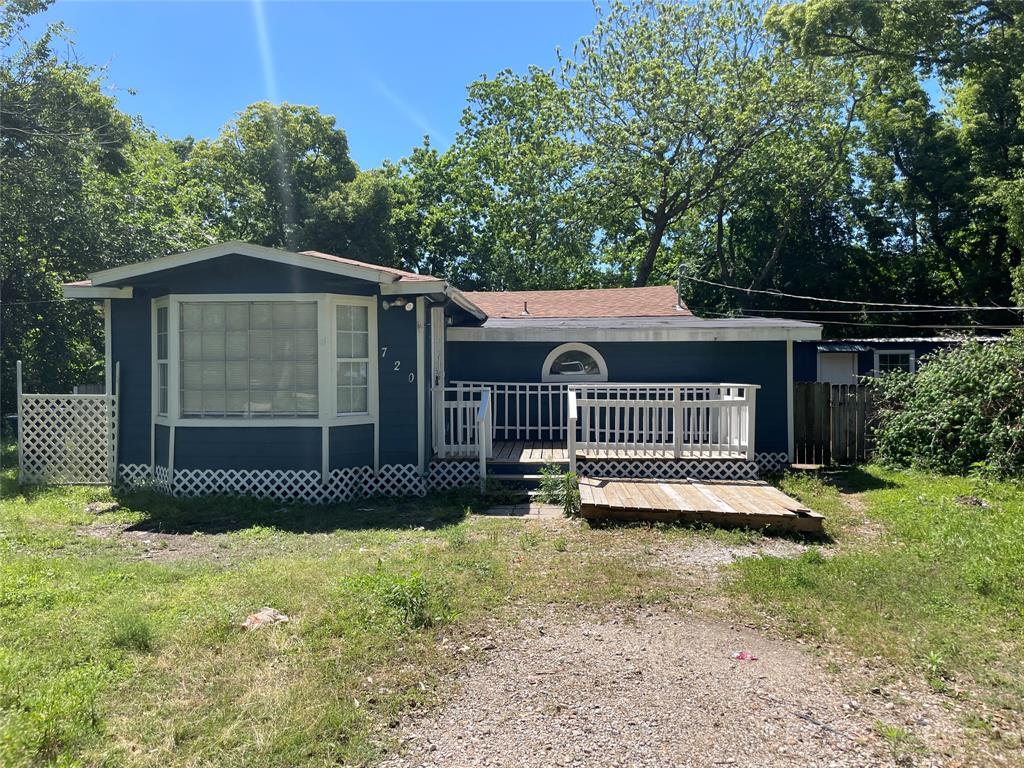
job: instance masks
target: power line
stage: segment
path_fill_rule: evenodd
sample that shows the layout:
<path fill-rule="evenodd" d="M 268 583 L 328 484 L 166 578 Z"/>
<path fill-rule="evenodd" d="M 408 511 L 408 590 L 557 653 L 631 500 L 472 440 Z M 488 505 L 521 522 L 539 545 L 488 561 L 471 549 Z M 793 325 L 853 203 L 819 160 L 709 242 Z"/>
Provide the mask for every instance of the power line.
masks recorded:
<path fill-rule="evenodd" d="M 872 323 L 837 320 L 819 320 L 818 323 L 826 325 L 845 326 L 858 326 L 874 328 L 886 327 L 910 329 L 922 329 L 933 330 L 937 329 L 960 330 L 1019 330 L 1023 326 L 1017 325 L 996 325 L 988 324 L 970 325 L 924 324 Z M 734 314 L 709 312 L 708 313 L 723 318 L 759 319 L 757 315 L 745 314 Z"/>
<path fill-rule="evenodd" d="M 1011 312 L 1017 309 L 1013 307 L 982 307 L 967 309 L 954 308 L 936 309 L 899 309 L 827 310 L 799 309 L 776 309 L 758 308 L 750 309 L 749 311 L 765 314 L 828 314 L 832 315 L 839 314 L 851 315 L 870 314 L 908 314 L 921 313 L 925 314 L 952 313 L 968 313 L 974 309 L 1001 310 Z M 688 307 L 693 311 L 698 312 L 715 313 L 717 309 L 708 307 L 700 308 Z"/>
<path fill-rule="evenodd" d="M 679 278 L 695 282 L 749 294 L 758 294 L 820 302 L 859 306 L 893 307 L 935 310 L 961 311 L 968 310 L 974 311 L 987 310 L 1014 311 L 1024 311 L 1024 307 L 1015 306 L 1011 307 L 991 306 L 987 307 L 956 305 L 936 305 L 890 302 L 880 302 L 826 298 L 794 294 L 773 290 L 762 290 L 737 286 L 708 280 L 683 274 Z"/>

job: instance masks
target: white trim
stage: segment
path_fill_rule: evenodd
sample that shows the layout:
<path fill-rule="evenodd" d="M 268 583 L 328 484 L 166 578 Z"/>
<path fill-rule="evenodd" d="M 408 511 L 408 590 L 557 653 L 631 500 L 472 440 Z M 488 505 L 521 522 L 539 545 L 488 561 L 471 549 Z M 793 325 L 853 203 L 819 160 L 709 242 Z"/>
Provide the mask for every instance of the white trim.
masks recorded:
<path fill-rule="evenodd" d="M 877 376 L 881 375 L 880 366 L 880 355 L 887 354 L 905 354 L 909 356 L 909 373 L 915 373 L 917 369 L 917 362 L 916 355 L 913 349 L 881 349 L 875 348 L 873 351 L 873 366 L 872 375 Z"/>
<path fill-rule="evenodd" d="M 426 382 L 425 373 L 425 346 L 426 322 L 425 299 L 421 296 L 416 298 L 415 318 L 416 322 L 416 384 L 415 389 L 417 401 L 417 433 L 418 465 L 420 472 L 426 472 L 426 454 L 425 437 L 426 419 L 424 398 L 429 389 L 425 387 Z"/>
<path fill-rule="evenodd" d="M 370 281 L 383 284 L 395 283 L 401 280 L 399 275 L 379 269 L 336 261 L 320 257 L 236 241 L 229 241 L 188 252 L 158 257 L 146 261 L 91 273 L 89 277 L 94 286 L 126 280 L 199 262 L 230 255 L 238 255 Z"/>
<path fill-rule="evenodd" d="M 787 448 L 788 462 L 793 463 L 795 455 L 795 425 L 794 402 L 794 375 L 793 344 L 792 340 L 786 340 L 786 367 L 787 427 Z"/>
<path fill-rule="evenodd" d="M 173 294 L 153 300 L 151 319 L 152 370 L 151 377 L 153 423 L 171 427 L 324 427 L 377 424 L 379 416 L 378 372 L 377 297 L 320 293 L 299 293 L 239 294 Z M 180 304 L 184 302 L 232 302 L 317 302 L 318 334 L 318 412 L 315 417 L 182 417 L 180 409 Z M 354 304 L 368 306 L 369 349 L 368 378 L 368 413 L 338 415 L 336 409 L 337 352 L 335 306 Z M 158 378 L 156 374 L 156 328 L 155 309 L 165 303 L 168 307 L 168 415 L 158 416 Z"/>
<path fill-rule="evenodd" d="M 608 368 L 603 356 L 594 348 L 586 344 L 575 342 L 568 342 L 555 347 L 545 358 L 541 372 L 541 383 L 569 383 L 608 382 Z M 550 369 L 557 357 L 566 352 L 579 351 L 586 353 L 597 363 L 599 371 L 597 375 L 587 375 L 555 374 L 550 373 Z"/>
<path fill-rule="evenodd" d="M 116 288 L 106 287 L 87 286 L 71 284 L 62 284 L 62 291 L 64 299 L 128 299 L 133 298 L 133 287 Z"/>
<path fill-rule="evenodd" d="M 487 314 L 466 297 L 462 291 L 441 280 L 433 280 L 429 281 L 412 281 L 380 286 L 380 295 L 407 295 L 442 294 L 450 298 L 452 302 L 478 319 L 487 320 Z"/>
<path fill-rule="evenodd" d="M 445 385 L 445 344 L 446 318 L 444 306 L 432 306 L 431 311 L 431 375 L 429 391 L 431 399 L 432 413 L 431 421 L 432 425 L 432 449 L 436 455 L 442 450 L 438 440 L 439 432 L 439 427 L 442 423 L 443 407 L 443 393 Z"/>
<path fill-rule="evenodd" d="M 560 328 L 556 327 L 531 328 L 527 327 L 452 327 L 448 329 L 448 340 L 469 342 L 506 341 L 524 342 L 529 341 L 556 342 L 576 341 L 589 343 L 610 342 L 729 341 L 757 341 L 820 340 L 821 327 L 800 328 L 771 326 L 737 327 L 718 327 L 711 321 L 702 321 L 699 327 L 661 328 L 589 328 L 582 326 Z"/>
<path fill-rule="evenodd" d="M 103 304 L 104 326 L 104 356 L 105 394 L 112 394 L 112 347 L 111 324 L 111 299 L 104 299 Z"/>
<path fill-rule="evenodd" d="M 322 452 L 321 471 L 321 477 L 322 483 L 326 484 L 328 480 L 330 472 L 330 466 L 329 435 L 330 427 L 324 425 L 321 429 L 321 448 Z"/>

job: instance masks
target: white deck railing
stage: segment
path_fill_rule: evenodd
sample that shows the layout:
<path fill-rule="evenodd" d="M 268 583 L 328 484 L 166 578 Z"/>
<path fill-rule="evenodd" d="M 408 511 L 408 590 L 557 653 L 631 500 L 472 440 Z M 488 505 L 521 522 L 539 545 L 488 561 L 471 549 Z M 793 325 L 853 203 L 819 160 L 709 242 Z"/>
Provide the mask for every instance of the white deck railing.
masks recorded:
<path fill-rule="evenodd" d="M 492 394 L 488 387 L 447 387 L 442 390 L 437 415 L 440 421 L 436 426 L 436 452 L 439 458 L 477 457 L 480 463 L 481 490 L 486 478 L 486 460 L 491 456 L 493 443 L 491 418 L 492 410 Z"/>
<path fill-rule="evenodd" d="M 753 458 L 757 385 L 725 383 L 658 384 L 654 383 L 538 383 L 453 381 L 446 391 L 446 399 L 477 401 L 483 389 L 491 393 L 491 440 L 553 441 L 567 443 L 571 458 L 577 451 L 594 454 L 659 455 L 677 458 Z"/>
<path fill-rule="evenodd" d="M 575 471 L 577 453 L 628 456 L 660 455 L 675 458 L 754 458 L 757 384 L 716 384 L 655 385 L 651 384 L 590 384 L 572 385 L 568 394 L 568 450 L 571 470 Z"/>
<path fill-rule="evenodd" d="M 565 441 L 568 415 L 567 400 L 568 384 L 557 383 L 481 382 L 451 381 L 452 389 L 489 389 L 492 394 L 492 437 L 496 440 Z"/>

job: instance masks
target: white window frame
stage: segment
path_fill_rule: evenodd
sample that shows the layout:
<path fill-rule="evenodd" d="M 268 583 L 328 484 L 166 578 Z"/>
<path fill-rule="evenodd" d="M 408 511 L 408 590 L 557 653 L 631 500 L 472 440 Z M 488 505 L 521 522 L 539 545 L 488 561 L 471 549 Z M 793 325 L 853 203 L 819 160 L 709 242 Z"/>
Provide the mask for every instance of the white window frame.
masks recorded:
<path fill-rule="evenodd" d="M 152 392 L 152 412 L 155 418 L 167 418 L 171 412 L 171 322 L 169 302 L 167 297 L 152 300 L 151 314 Z M 167 309 L 168 313 L 167 338 L 167 356 L 162 362 L 158 356 L 158 328 L 157 317 L 159 309 Z M 161 363 L 167 366 L 168 406 L 166 413 L 160 413 L 159 371 Z"/>
<path fill-rule="evenodd" d="M 880 355 L 901 354 L 909 356 L 909 373 L 916 373 L 916 356 L 914 350 L 904 349 L 874 349 L 874 363 L 873 372 L 875 377 L 883 375 L 880 366 Z"/>
<path fill-rule="evenodd" d="M 557 346 L 549 353 L 545 359 L 541 373 L 541 381 L 545 383 L 577 382 L 581 383 L 594 382 L 608 382 L 608 371 L 606 363 L 602 355 L 594 348 L 588 344 L 577 342 L 569 342 Z M 550 370 L 553 363 L 561 354 L 571 351 L 579 351 L 584 352 L 591 356 L 598 365 L 599 373 L 594 375 L 551 374 Z"/>
<path fill-rule="evenodd" d="M 172 294 L 152 300 L 152 363 L 151 380 L 154 423 L 172 427 L 323 427 L 368 424 L 378 424 L 378 386 L 377 296 L 297 293 L 239 294 Z M 318 362 L 318 415 L 292 418 L 238 417 L 181 417 L 180 382 L 181 371 L 179 341 L 181 304 L 199 302 L 234 302 L 315 302 L 317 306 Z M 337 415 L 337 368 L 336 307 L 342 305 L 359 305 L 368 307 L 369 350 L 368 385 L 368 412 Z M 168 415 L 157 415 L 158 393 L 158 376 L 156 356 L 156 306 L 168 306 Z"/>

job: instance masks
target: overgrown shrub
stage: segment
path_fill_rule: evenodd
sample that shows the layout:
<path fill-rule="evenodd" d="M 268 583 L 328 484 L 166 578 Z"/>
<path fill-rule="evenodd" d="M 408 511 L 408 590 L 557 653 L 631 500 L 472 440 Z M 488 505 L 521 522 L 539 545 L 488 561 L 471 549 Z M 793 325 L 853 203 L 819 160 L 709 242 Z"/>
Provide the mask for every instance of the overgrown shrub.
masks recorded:
<path fill-rule="evenodd" d="M 577 516 L 580 512 L 580 497 L 577 474 L 573 472 L 566 472 L 558 464 L 548 464 L 542 468 L 538 497 L 542 502 L 560 505 L 567 516 Z"/>
<path fill-rule="evenodd" d="M 953 474 L 966 474 L 975 466 L 982 465 L 1001 477 L 1024 475 L 1024 336 L 1014 336 L 1001 341 L 984 343 L 974 341 L 930 355 L 916 374 L 892 373 L 875 380 L 879 405 L 876 427 L 876 457 L 883 465 L 912 467 Z"/>

